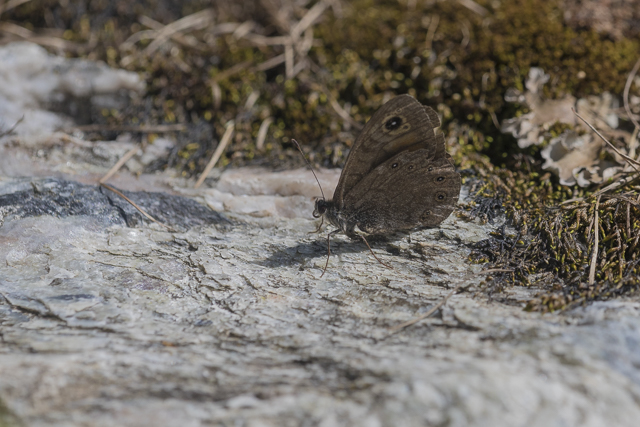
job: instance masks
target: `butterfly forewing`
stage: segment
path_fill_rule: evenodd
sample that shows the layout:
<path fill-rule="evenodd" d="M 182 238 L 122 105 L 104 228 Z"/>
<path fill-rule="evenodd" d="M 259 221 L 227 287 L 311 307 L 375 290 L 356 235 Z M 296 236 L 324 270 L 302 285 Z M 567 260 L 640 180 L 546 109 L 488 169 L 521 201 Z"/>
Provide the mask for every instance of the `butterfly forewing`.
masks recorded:
<path fill-rule="evenodd" d="M 344 199 L 368 173 L 384 162 L 402 152 L 410 152 L 418 150 L 425 150 L 427 157 L 435 160 L 445 156 L 444 138 L 440 135 L 436 136 L 434 129 L 440 126 L 440 122 L 436 112 L 428 106 L 424 106 L 411 96 L 407 95 L 401 95 L 384 104 L 371 118 L 357 139 L 349 155 L 334 194 L 333 200 L 340 210 L 345 204 Z"/>

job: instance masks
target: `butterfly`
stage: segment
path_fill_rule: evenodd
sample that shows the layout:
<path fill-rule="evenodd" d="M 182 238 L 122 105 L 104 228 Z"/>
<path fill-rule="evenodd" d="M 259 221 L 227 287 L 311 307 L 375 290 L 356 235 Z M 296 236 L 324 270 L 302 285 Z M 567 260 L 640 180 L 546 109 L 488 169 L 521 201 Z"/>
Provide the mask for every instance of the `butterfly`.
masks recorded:
<path fill-rule="evenodd" d="M 440 125 L 439 117 L 431 107 L 423 105 L 410 95 L 400 95 L 385 103 L 369 120 L 356 140 L 349 154 L 332 199 L 327 201 L 324 197 L 316 200 L 313 216 L 325 220 L 337 228 L 328 235 L 328 254 L 326 270 L 330 254 L 330 236 L 337 233 L 343 233 L 352 238 L 360 237 L 370 247 L 364 235 L 382 234 L 419 227 L 433 227 L 438 225 L 452 213 L 457 202 L 461 187 L 461 176 L 456 171 L 451 158 L 446 152 L 444 134 L 434 132 Z"/>

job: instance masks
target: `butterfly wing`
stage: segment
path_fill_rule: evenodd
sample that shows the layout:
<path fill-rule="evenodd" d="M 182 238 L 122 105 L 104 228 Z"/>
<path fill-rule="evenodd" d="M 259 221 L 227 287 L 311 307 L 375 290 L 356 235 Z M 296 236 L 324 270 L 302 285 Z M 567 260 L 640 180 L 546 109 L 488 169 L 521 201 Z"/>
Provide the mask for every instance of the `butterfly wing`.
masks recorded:
<path fill-rule="evenodd" d="M 340 211 L 344 206 L 344 198 L 368 173 L 387 160 L 404 151 L 426 150 L 430 158 L 437 159 L 445 157 L 444 137 L 440 135 L 436 136 L 434 129 L 440 126 L 440 121 L 435 111 L 429 107 L 421 104 L 414 98 L 408 95 L 400 95 L 385 103 L 372 117 L 354 143 L 333 196 L 333 200 Z"/>
<path fill-rule="evenodd" d="M 414 151 L 404 151 L 381 164 L 367 174 L 346 196 L 343 214 L 349 224 L 357 225 L 360 230 L 372 234 L 380 234 L 391 231 L 413 228 L 419 226 L 436 226 L 449 216 L 457 203 L 461 186 L 461 178 L 448 158 L 433 159 L 429 150 L 422 149 Z"/>

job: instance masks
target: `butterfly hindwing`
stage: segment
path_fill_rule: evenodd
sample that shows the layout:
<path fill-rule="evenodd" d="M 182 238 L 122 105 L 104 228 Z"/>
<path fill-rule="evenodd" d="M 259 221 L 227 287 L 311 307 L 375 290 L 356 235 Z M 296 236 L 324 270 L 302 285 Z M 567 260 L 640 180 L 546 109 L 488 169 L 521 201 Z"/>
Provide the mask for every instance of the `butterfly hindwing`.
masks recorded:
<path fill-rule="evenodd" d="M 395 156 L 377 167 L 363 178 L 345 197 L 343 215 L 348 221 L 357 225 L 360 230 L 373 234 L 377 234 L 395 230 L 408 229 L 420 226 L 436 226 L 450 215 L 457 202 L 461 186 L 461 177 L 447 158 L 433 160 L 428 150 L 421 149 L 413 152 L 405 151 Z"/>

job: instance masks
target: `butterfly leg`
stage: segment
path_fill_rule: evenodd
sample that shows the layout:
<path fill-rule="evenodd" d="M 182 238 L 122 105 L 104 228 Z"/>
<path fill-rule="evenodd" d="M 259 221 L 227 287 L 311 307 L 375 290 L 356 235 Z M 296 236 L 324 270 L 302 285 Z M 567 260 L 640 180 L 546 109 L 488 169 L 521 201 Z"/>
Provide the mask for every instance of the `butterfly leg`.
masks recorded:
<path fill-rule="evenodd" d="M 365 235 L 359 234 L 358 234 L 363 240 L 376 260 L 382 265 L 390 269 L 394 269 L 392 267 L 382 262 L 375 254 L 364 236 Z"/>
<path fill-rule="evenodd" d="M 322 273 L 320 277 L 321 278 L 323 277 L 327 269 L 330 255 L 331 255 L 330 248 L 330 237 L 334 234 L 341 232 L 341 231 L 342 230 L 338 229 L 328 233 L 327 238 L 327 245 L 328 251 L 326 263 Z"/>
<path fill-rule="evenodd" d="M 315 234 L 320 232 L 324 222 L 324 216 L 322 216 L 321 219 L 321 223 L 317 228 L 315 231 L 307 233 L 310 234 Z"/>

